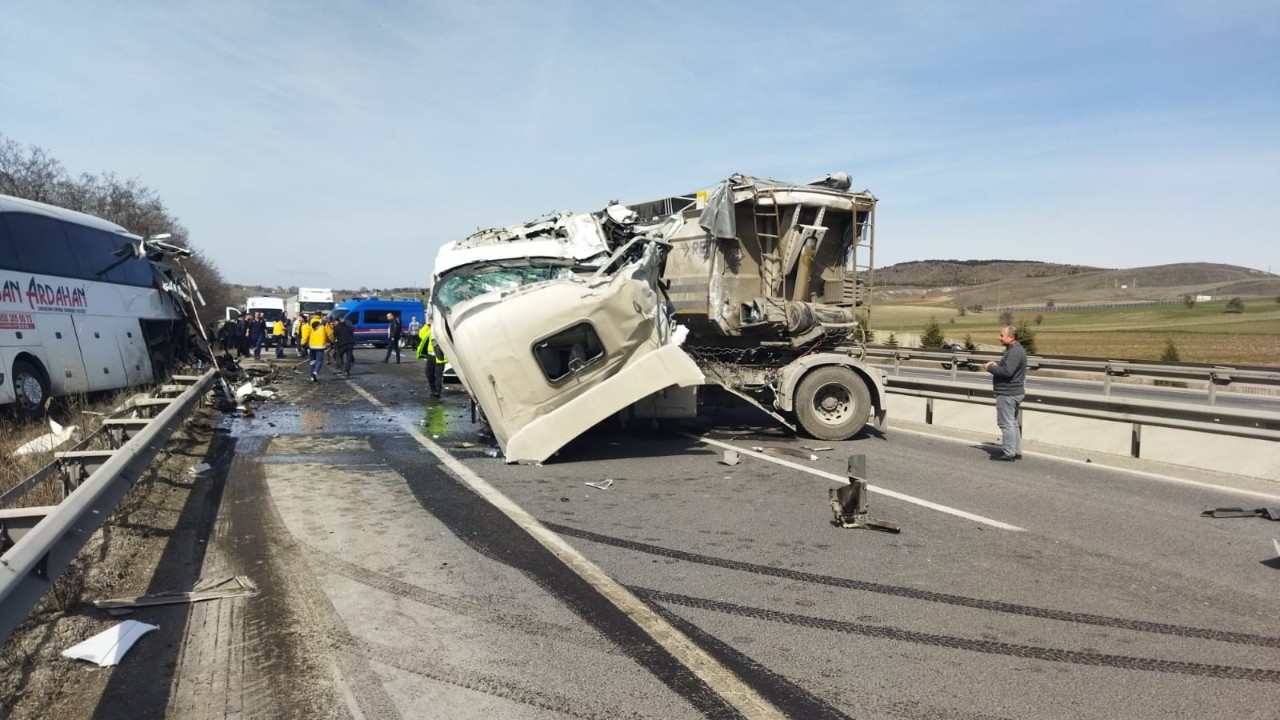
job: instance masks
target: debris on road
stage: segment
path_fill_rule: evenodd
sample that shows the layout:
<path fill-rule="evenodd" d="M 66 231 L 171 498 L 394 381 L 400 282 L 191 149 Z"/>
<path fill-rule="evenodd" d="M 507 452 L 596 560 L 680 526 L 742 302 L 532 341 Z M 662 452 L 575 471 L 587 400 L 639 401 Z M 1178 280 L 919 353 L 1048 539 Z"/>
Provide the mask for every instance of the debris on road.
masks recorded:
<path fill-rule="evenodd" d="M 209 580 L 198 581 L 189 591 L 166 591 L 143 596 L 127 597 L 94 601 L 93 606 L 117 614 L 122 614 L 135 608 L 158 605 L 191 603 L 217 599 L 256 595 L 258 591 L 256 584 L 246 576 L 238 575 Z"/>
<path fill-rule="evenodd" d="M 51 451 L 65 443 L 77 432 L 79 426 L 73 425 L 64 427 L 50 418 L 49 423 L 51 431 L 21 445 L 12 452 L 15 457 L 35 453 Z"/>
<path fill-rule="evenodd" d="M 472 442 L 462 441 L 453 443 L 453 448 L 466 449 L 473 448 L 477 445 Z"/>
<path fill-rule="evenodd" d="M 598 489 L 605 490 L 609 489 L 612 485 L 614 481 L 611 479 L 606 479 L 601 481 L 595 482 L 589 481 L 584 483 L 584 484 Z"/>
<path fill-rule="evenodd" d="M 740 455 L 737 451 L 731 450 L 725 450 L 722 454 L 721 458 L 718 462 L 725 465 L 732 466 L 738 464 L 740 461 Z"/>
<path fill-rule="evenodd" d="M 1202 511 L 1201 517 L 1224 518 L 1251 517 L 1261 517 L 1268 520 L 1275 521 L 1280 521 L 1280 507 L 1248 509 L 1233 507 L 1227 508 L 1219 508 Z"/>
<path fill-rule="evenodd" d="M 818 459 L 817 455 L 810 453 L 806 453 L 793 448 L 773 446 L 753 446 L 751 450 L 767 455 L 779 457 L 782 456 L 791 456 L 812 461 Z"/>
<path fill-rule="evenodd" d="M 208 472 L 213 468 L 209 463 L 200 463 L 190 468 L 190 473 L 198 476 Z"/>
<path fill-rule="evenodd" d="M 157 625 L 152 625 L 132 620 L 126 620 L 107 630 L 63 651 L 61 655 L 68 658 L 84 660 L 95 663 L 102 667 L 116 666 L 135 642 L 148 632 L 159 629 Z"/>
<path fill-rule="evenodd" d="M 812 452 L 817 452 L 830 451 L 834 449 L 833 447 L 829 446 L 803 445 L 801 447 Z"/>
<path fill-rule="evenodd" d="M 829 489 L 830 506 L 835 516 L 832 524 L 845 528 L 866 528 L 898 534 L 901 528 L 895 523 L 868 517 L 867 487 L 868 483 L 864 478 L 866 466 L 865 455 L 857 454 L 849 457 L 847 474 L 849 479 L 849 485 Z"/>

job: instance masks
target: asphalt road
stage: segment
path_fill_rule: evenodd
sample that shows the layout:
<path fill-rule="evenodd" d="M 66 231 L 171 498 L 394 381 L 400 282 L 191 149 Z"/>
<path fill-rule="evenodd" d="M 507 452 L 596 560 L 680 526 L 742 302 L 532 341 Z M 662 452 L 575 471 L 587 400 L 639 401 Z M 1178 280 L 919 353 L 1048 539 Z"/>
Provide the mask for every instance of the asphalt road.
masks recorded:
<path fill-rule="evenodd" d="M 1206 507 L 1280 505 L 1280 483 L 1187 476 L 1208 486 L 1031 454 L 1019 463 L 992 463 L 984 446 L 894 429 L 824 446 L 816 460 L 751 455 L 749 448 L 811 446 L 741 409 L 712 412 L 684 430 L 606 427 L 579 439 L 543 466 L 506 465 L 474 423 L 460 388 L 430 402 L 420 364 L 382 365 L 380 351 L 358 351 L 355 378 L 280 382 L 281 398 L 230 424 L 237 454 L 227 493 L 244 557 L 229 566 L 255 574 L 264 598 L 243 618 L 274 653 L 237 659 L 240 676 L 201 692 L 239 695 L 220 707 L 279 717 L 602 718 L 792 717 L 917 718 L 1275 718 L 1280 694 L 1280 562 L 1272 538 L 1280 538 L 1280 524 L 1257 519 L 1214 520 L 1198 517 Z M 871 485 L 871 515 L 901 524 L 901 535 L 834 527 L 827 497 L 854 453 L 865 455 Z M 722 449 L 709 438 L 744 450 L 738 465 L 719 464 Z M 187 643 L 216 645 L 193 626 Z M 612 480 L 604 491 L 585 483 Z"/>

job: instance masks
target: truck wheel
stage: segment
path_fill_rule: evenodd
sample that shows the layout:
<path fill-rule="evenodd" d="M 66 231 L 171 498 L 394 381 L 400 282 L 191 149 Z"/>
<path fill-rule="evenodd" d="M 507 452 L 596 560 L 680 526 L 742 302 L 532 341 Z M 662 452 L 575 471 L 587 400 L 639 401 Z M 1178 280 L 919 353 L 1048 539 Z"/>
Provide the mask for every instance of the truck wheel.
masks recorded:
<path fill-rule="evenodd" d="M 842 366 L 828 366 L 818 368 L 804 377 L 798 386 L 795 399 L 795 410 L 800 426 L 815 439 L 831 441 L 848 439 L 861 430 L 869 418 L 871 406 L 869 392 L 864 382 L 854 371 Z"/>
<path fill-rule="evenodd" d="M 45 404 L 49 396 L 49 384 L 38 367 L 26 360 L 18 359 L 14 364 L 12 373 L 15 395 L 14 414 L 19 421 L 36 421 L 43 417 L 46 411 Z"/>

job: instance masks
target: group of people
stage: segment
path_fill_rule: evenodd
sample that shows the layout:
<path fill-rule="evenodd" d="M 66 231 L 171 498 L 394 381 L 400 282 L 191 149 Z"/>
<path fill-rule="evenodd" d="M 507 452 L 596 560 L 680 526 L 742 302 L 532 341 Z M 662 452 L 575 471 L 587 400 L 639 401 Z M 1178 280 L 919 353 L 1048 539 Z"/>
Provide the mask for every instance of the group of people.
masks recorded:
<path fill-rule="evenodd" d="M 349 318 L 331 318 L 327 321 L 318 314 L 303 323 L 299 336 L 299 349 L 306 348 L 310 358 L 310 383 L 318 382 L 326 352 L 332 353 L 335 372 L 349 377 L 354 360 L 355 333 Z M 427 381 L 433 398 L 440 398 L 443 390 L 443 369 L 447 361 L 432 339 L 430 319 L 420 326 L 415 318 L 409 327 L 416 332 L 419 340 L 415 355 L 416 359 L 425 359 Z M 383 362 L 389 363 L 392 353 L 400 363 L 400 345 L 405 336 L 399 316 L 388 312 L 388 343 Z"/>
<path fill-rule="evenodd" d="M 274 335 L 277 357 L 282 357 L 285 340 L 285 331 L 284 322 L 280 320 L 272 321 L 266 320 L 261 312 L 243 314 L 235 320 L 224 323 L 218 328 L 215 339 L 221 346 L 224 353 L 230 353 L 232 349 L 236 350 L 240 359 L 251 355 L 256 359 L 260 359 L 262 348 L 266 343 L 268 334 Z"/>

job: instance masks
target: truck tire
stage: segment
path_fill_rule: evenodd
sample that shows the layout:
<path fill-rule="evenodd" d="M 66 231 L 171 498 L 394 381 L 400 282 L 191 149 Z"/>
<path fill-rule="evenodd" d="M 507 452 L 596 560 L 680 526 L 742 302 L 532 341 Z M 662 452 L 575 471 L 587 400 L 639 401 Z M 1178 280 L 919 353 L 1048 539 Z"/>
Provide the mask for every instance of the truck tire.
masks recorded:
<path fill-rule="evenodd" d="M 863 380 L 852 370 L 842 366 L 832 365 L 817 368 L 804 377 L 798 386 L 795 398 L 795 411 L 800 427 L 813 438 L 826 441 L 846 440 L 862 430 L 871 412 L 870 394 Z"/>
<path fill-rule="evenodd" d="M 18 421 L 35 421 L 41 419 L 46 411 L 46 403 L 49 397 L 50 389 L 49 383 L 37 365 L 23 359 L 17 359 L 14 364 L 12 375 L 15 397 L 13 412 Z"/>

